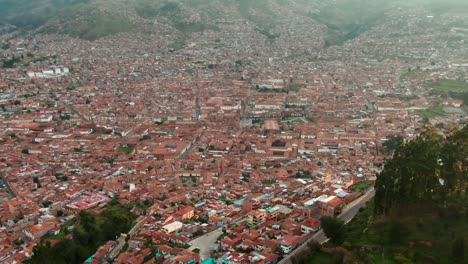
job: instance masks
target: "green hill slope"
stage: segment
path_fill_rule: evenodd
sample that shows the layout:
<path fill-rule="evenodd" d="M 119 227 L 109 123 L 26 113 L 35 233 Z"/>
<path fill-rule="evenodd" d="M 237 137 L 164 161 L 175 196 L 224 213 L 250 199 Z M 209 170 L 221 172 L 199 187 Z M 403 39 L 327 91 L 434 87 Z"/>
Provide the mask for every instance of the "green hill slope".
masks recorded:
<path fill-rule="evenodd" d="M 210 29 L 217 29 L 216 24 L 219 20 L 246 21 L 258 31 L 273 42 L 278 36 L 275 30 L 282 27 L 293 27 L 297 21 L 306 21 L 311 25 L 322 25 L 326 32 L 326 46 L 338 45 L 355 38 L 377 25 L 399 6 L 406 8 L 425 8 L 436 13 L 443 13 L 452 12 L 468 14 L 468 4 L 462 0 L 415 0 L 411 1 L 397 0 L 392 1 L 376 0 L 338 0 L 334 1 L 322 0 L 169 0 L 17 0 L 0 0 L 0 24 L 10 24 L 29 29 L 40 28 L 42 32 L 55 32 L 93 40 L 97 38 L 122 32 L 139 30 L 150 25 L 156 26 L 163 25 L 185 33 Z"/>
<path fill-rule="evenodd" d="M 350 11 L 341 4 L 333 5 L 323 5 L 321 0 L 224 0 L 179 0 L 175 1 L 163 0 L 54 0 L 0 0 L 0 23 L 7 23 L 26 28 L 41 28 L 46 32 L 56 32 L 88 39 L 93 39 L 125 31 L 136 30 L 149 21 L 154 20 L 183 32 L 198 31 L 208 29 L 216 29 L 216 20 L 243 20 L 248 21 L 256 27 L 258 31 L 274 41 L 277 36 L 272 32 L 275 27 L 282 26 L 287 19 L 292 21 L 297 18 L 309 19 L 312 11 L 322 7 L 327 19 L 314 15 L 318 23 L 332 25 L 329 20 L 340 17 L 347 21 L 339 22 L 338 29 L 343 30 L 351 28 L 356 31 L 351 34 L 356 35 L 365 30 L 365 27 L 355 30 L 355 26 L 345 27 L 349 19 L 355 21 L 356 15 L 349 15 Z M 357 0 L 339 0 L 349 2 L 353 6 Z M 369 11 L 373 11 L 369 6 Z"/>

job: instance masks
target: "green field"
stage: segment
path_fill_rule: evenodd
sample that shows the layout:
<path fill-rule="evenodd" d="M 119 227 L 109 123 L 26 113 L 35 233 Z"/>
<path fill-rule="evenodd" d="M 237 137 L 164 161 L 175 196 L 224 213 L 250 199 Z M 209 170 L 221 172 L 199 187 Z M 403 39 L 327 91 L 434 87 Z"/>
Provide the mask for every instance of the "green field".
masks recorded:
<path fill-rule="evenodd" d="M 445 112 L 441 106 L 435 106 L 424 110 L 420 110 L 419 109 L 418 114 L 424 118 L 431 119 L 438 116 L 444 116 L 445 114 Z"/>
<path fill-rule="evenodd" d="M 431 89 L 431 94 L 438 95 L 439 95 L 445 98 L 450 97 L 456 99 L 463 99 L 463 95 L 468 92 L 468 82 L 466 82 L 462 80 L 455 80 L 443 79 L 445 80 L 440 80 L 436 82 L 430 83 L 429 86 Z"/>

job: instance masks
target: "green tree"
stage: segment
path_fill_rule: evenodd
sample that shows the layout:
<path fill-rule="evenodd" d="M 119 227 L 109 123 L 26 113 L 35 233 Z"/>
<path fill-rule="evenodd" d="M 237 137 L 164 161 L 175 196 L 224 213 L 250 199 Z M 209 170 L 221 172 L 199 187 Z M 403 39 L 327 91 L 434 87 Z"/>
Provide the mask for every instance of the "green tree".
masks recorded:
<path fill-rule="evenodd" d="M 468 191 L 468 186 L 467 182 L 468 178 L 468 159 L 467 161 L 468 153 L 468 126 L 466 126 L 461 130 L 455 131 L 448 137 L 446 142 L 442 148 L 439 163 L 441 168 L 440 172 L 440 176 L 444 181 L 445 186 L 448 192 L 443 193 L 444 197 L 449 193 L 454 192 L 458 194 L 464 193 L 466 198 Z"/>
<path fill-rule="evenodd" d="M 94 215 L 85 211 L 81 211 L 79 215 L 80 223 L 75 229 L 73 233 L 73 240 L 65 240 L 61 241 L 53 247 L 43 243 L 39 243 L 34 249 L 35 254 L 29 263 L 49 263 L 51 259 L 56 263 L 81 263 L 96 251 L 99 246 L 110 240 L 114 240 L 116 236 L 129 231 L 135 218 L 135 216 L 129 212 L 129 208 L 118 204 L 111 206 L 99 215 Z"/>
<path fill-rule="evenodd" d="M 402 243 L 407 236 L 408 235 L 408 231 L 404 224 L 400 222 L 395 219 L 392 219 L 389 224 L 389 233 L 388 231 L 389 237 L 389 241 L 394 244 L 398 244 Z"/>
<path fill-rule="evenodd" d="M 424 132 L 416 139 L 397 148 L 392 159 L 386 162 L 383 170 L 378 176 L 375 186 L 376 192 L 374 200 L 374 213 L 388 215 L 392 209 L 401 210 L 407 209 L 407 213 L 411 213 L 410 208 L 421 208 L 421 206 L 433 206 L 445 207 L 450 206 L 449 201 L 460 201 L 460 194 L 467 198 L 468 188 L 468 141 L 468 125 L 462 129 L 454 131 L 445 139 L 431 129 Z"/>
<path fill-rule="evenodd" d="M 387 141 L 384 142 L 383 145 L 387 150 L 392 151 L 396 150 L 397 148 L 403 144 L 404 140 L 400 135 L 395 135 L 387 137 Z"/>
<path fill-rule="evenodd" d="M 336 245 L 340 245 L 344 242 L 346 238 L 346 234 L 345 223 L 341 220 L 335 217 L 324 217 L 320 220 L 322 221 L 321 225 L 324 232 L 327 237 L 329 238 L 332 243 Z"/>
<path fill-rule="evenodd" d="M 46 201 L 42 203 L 43 207 L 46 208 L 50 206 L 50 205 L 54 203 L 51 201 Z"/>
<path fill-rule="evenodd" d="M 438 177 L 436 172 L 439 166 L 437 162 L 440 156 L 441 146 L 441 141 L 439 136 L 434 131 L 430 130 L 425 132 L 418 138 L 402 146 L 396 150 L 392 159 L 386 162 L 384 169 L 378 176 L 376 183 L 375 207 L 376 213 L 383 213 L 388 214 L 392 208 L 413 205 L 417 203 L 431 201 L 434 190 L 438 190 L 440 186 Z"/>
<path fill-rule="evenodd" d="M 464 252 L 465 254 L 465 242 L 463 237 L 459 237 L 453 242 L 452 249 L 452 255 L 455 260 L 459 261 L 459 263 L 463 263 L 465 257 Z"/>

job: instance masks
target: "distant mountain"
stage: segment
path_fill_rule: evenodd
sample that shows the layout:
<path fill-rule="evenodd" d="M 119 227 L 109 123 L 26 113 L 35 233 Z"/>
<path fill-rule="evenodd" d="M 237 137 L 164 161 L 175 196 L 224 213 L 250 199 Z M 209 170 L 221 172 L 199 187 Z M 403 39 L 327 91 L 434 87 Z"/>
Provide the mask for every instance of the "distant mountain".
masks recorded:
<path fill-rule="evenodd" d="M 121 32 L 148 29 L 149 25 L 167 26 L 184 33 L 217 28 L 216 24 L 223 20 L 233 20 L 244 19 L 253 23 L 265 34 L 274 39 L 274 34 L 270 34 L 269 30 L 275 26 L 275 18 L 284 11 L 295 11 L 299 17 L 307 14 L 303 8 L 312 6 L 311 2 L 302 0 L 183 0 L 88 0 L 0 0 L 0 24 L 12 24 L 18 27 L 30 29 L 36 29 L 40 32 L 55 32 L 91 40 Z"/>
<path fill-rule="evenodd" d="M 12 24 L 21 28 L 34 29 L 40 32 L 53 32 L 91 40 L 121 32 L 151 30 L 152 27 L 167 27 L 174 32 L 187 33 L 208 30 L 216 30 L 219 22 L 245 20 L 257 30 L 273 42 L 279 35 L 274 30 L 286 24 L 305 21 L 312 26 L 323 26 L 327 33 L 325 37 L 326 45 L 340 44 L 359 35 L 376 25 L 392 8 L 395 3 L 404 3 L 416 6 L 421 3 L 429 3 L 433 7 L 443 11 L 447 11 L 460 5 L 468 7 L 462 0 L 418 0 L 408 1 L 396 0 L 392 1 L 384 0 L 338 0 L 334 1 L 324 0 L 0 0 L 0 24 Z"/>
<path fill-rule="evenodd" d="M 0 0 L 0 21 L 3 23 L 13 24 L 20 27 L 34 28 L 43 25 L 51 19 L 65 12 L 72 12 L 77 7 L 81 5 L 88 4 L 91 0 L 36 0 L 32 1 L 28 0 Z"/>

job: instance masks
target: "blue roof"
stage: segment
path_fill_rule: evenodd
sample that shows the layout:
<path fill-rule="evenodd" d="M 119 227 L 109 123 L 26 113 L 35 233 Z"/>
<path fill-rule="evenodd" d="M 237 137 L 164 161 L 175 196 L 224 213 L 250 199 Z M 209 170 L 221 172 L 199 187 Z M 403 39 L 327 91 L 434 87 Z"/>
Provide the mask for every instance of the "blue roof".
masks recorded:
<path fill-rule="evenodd" d="M 342 191 L 337 194 L 335 195 L 341 198 L 345 197 L 349 195 L 350 194 L 344 191 Z"/>
<path fill-rule="evenodd" d="M 215 264 L 215 259 L 211 258 L 206 260 L 205 260 L 200 263 L 202 264 Z"/>
<path fill-rule="evenodd" d="M 273 213 L 277 211 L 278 210 L 280 209 L 276 207 L 271 207 L 273 208 L 269 208 L 266 210 L 270 213 Z"/>
<path fill-rule="evenodd" d="M 88 258 L 85 262 L 87 263 L 91 263 L 93 260 L 96 254 L 97 253 L 94 254 Z"/>
<path fill-rule="evenodd" d="M 233 203 L 236 205 L 239 206 L 243 205 L 243 204 L 245 200 L 246 199 L 241 199 Z"/>
<path fill-rule="evenodd" d="M 201 202 L 194 205 L 194 206 L 198 208 L 199 207 L 206 205 L 206 202 Z"/>

